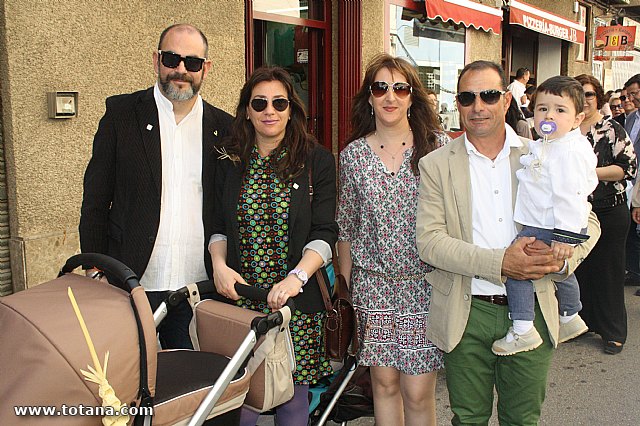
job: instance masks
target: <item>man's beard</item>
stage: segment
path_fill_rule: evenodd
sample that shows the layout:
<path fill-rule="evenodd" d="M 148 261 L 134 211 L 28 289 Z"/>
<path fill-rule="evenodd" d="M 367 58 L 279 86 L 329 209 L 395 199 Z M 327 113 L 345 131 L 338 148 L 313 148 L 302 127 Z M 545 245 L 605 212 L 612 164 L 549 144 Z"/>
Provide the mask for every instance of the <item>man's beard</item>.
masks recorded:
<path fill-rule="evenodd" d="M 163 92 L 168 99 L 174 101 L 185 101 L 194 97 L 199 91 L 200 87 L 200 83 L 195 83 L 192 77 L 188 74 L 181 74 L 176 72 L 172 72 L 164 79 L 158 74 L 158 82 L 159 82 Z M 171 84 L 172 80 L 188 82 L 190 86 L 184 89 L 179 89 L 175 86 Z"/>

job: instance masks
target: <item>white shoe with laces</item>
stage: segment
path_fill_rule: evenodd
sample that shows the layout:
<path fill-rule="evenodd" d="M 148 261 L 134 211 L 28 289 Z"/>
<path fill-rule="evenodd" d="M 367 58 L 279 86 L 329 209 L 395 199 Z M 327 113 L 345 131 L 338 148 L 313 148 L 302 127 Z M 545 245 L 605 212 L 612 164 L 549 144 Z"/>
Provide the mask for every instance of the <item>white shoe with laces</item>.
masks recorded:
<path fill-rule="evenodd" d="M 499 356 L 506 356 L 535 349 L 543 343 L 542 339 L 535 327 L 533 327 L 527 332 L 521 335 L 515 333 L 512 326 L 510 327 L 506 336 L 494 342 L 492 346 L 492 352 Z"/>

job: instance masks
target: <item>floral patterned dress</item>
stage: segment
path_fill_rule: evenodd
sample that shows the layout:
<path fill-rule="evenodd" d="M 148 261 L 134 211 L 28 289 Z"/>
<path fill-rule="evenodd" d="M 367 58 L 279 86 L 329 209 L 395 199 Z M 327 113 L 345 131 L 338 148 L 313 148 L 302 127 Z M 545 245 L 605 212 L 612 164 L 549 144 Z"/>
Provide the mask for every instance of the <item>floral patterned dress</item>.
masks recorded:
<path fill-rule="evenodd" d="M 340 195 L 338 209 L 339 241 L 350 241 L 353 264 L 351 283 L 352 299 L 358 314 L 360 347 L 359 359 L 360 365 L 393 367 L 406 374 L 417 375 L 444 368 L 442 352 L 426 338 L 427 322 L 432 289 L 425 277 L 433 268 L 419 259 L 416 243 L 416 221 L 419 177 L 413 174 L 410 163 L 413 148 L 406 151 L 398 173 L 393 177 L 363 137 L 350 143 L 340 154 Z"/>
<path fill-rule="evenodd" d="M 257 287 L 269 290 L 287 276 L 288 234 L 288 225 L 291 183 L 282 182 L 277 176 L 269 157 L 260 158 L 255 148 L 240 192 L 237 214 L 240 238 L 241 274 L 246 281 Z M 294 375 L 294 383 L 298 385 L 315 384 L 320 378 L 332 373 L 329 361 L 324 358 L 320 331 L 322 328 L 323 312 L 307 314 L 295 309 L 290 321 L 290 329 L 296 357 L 296 371 Z M 242 298 L 236 303 L 240 306 L 265 313 L 272 312 L 266 303 L 258 303 Z"/>

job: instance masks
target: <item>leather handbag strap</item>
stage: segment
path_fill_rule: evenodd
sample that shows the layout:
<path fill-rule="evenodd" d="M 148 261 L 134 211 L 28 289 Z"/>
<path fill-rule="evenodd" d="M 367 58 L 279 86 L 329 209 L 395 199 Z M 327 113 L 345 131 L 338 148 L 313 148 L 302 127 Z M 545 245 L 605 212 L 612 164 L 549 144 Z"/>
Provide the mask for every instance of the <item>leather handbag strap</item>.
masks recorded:
<path fill-rule="evenodd" d="M 315 274 L 323 299 L 326 311 L 329 312 L 333 310 L 333 306 L 331 300 L 331 298 L 328 292 L 328 288 L 322 272 L 319 269 Z"/>

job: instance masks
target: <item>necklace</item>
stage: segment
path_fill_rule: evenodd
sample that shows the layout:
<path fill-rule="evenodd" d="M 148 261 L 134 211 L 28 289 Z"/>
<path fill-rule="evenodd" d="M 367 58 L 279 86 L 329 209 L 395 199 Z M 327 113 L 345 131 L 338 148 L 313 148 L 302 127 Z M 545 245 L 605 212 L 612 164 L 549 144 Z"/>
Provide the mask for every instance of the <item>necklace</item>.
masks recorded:
<path fill-rule="evenodd" d="M 400 148 L 394 153 L 392 153 L 384 148 L 384 144 L 380 144 L 380 149 L 390 155 L 393 162 L 392 169 L 395 170 L 395 164 L 396 156 L 403 150 L 406 145 L 406 141 L 409 135 L 412 131 L 410 127 L 407 133 L 403 139 Z M 395 172 L 391 171 L 390 174 L 391 176 L 395 176 Z M 375 134 L 373 135 L 377 137 L 377 131 L 373 133 Z"/>

